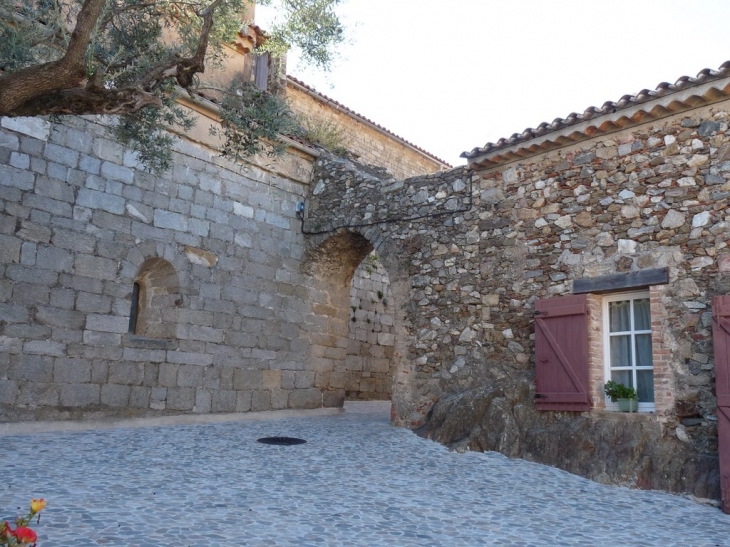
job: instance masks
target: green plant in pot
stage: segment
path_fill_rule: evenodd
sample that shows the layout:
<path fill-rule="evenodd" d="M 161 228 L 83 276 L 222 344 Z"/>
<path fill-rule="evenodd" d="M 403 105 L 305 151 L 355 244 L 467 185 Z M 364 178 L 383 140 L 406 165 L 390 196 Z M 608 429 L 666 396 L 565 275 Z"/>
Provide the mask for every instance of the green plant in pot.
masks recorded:
<path fill-rule="evenodd" d="M 623 412 L 636 412 L 638 408 L 638 395 L 635 388 L 625 386 L 624 384 L 615 382 L 611 380 L 604 385 L 604 390 L 606 394 L 611 400 L 613 402 L 618 402 L 619 410 Z"/>

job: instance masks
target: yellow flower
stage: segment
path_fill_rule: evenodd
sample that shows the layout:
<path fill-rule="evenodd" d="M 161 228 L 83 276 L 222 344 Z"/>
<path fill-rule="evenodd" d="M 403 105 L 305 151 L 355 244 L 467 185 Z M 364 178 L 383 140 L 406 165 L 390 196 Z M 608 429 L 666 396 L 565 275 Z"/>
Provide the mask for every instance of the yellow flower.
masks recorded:
<path fill-rule="evenodd" d="M 46 505 L 46 501 L 42 498 L 38 499 L 32 499 L 30 505 L 31 513 L 35 514 L 39 512 L 44 509 Z"/>

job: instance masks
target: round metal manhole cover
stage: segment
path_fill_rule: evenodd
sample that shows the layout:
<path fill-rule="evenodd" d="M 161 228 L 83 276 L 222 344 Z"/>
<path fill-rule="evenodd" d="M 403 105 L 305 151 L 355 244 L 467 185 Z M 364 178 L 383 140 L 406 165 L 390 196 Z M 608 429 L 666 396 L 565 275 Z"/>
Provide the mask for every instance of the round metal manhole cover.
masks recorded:
<path fill-rule="evenodd" d="M 289 437 L 266 437 L 257 439 L 257 442 L 270 445 L 289 446 L 294 445 L 303 444 L 307 442 L 306 440 L 297 438 Z"/>

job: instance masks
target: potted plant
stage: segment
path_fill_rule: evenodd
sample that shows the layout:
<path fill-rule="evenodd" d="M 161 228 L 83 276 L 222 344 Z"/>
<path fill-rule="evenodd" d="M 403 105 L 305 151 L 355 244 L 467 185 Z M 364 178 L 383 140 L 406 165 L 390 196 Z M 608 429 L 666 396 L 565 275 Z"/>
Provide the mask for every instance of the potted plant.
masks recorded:
<path fill-rule="evenodd" d="M 634 387 L 628 387 L 623 384 L 612 381 L 608 381 L 604 386 L 604 390 L 606 394 L 611 400 L 613 402 L 618 402 L 619 410 L 623 412 L 636 412 L 638 409 L 638 395 Z"/>

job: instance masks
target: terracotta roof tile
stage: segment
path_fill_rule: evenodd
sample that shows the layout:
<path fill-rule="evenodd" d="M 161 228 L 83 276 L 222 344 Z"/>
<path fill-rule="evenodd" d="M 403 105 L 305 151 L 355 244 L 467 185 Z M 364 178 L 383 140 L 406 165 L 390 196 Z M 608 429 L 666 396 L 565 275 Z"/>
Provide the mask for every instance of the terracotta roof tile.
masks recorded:
<path fill-rule="evenodd" d="M 607 101 L 600 107 L 591 106 L 582 113 L 571 113 L 565 118 L 556 118 L 552 123 L 544 122 L 535 128 L 527 128 L 523 132 L 514 134 L 508 138 L 502 138 L 495 143 L 490 142 L 480 148 L 476 148 L 462 153 L 461 157 L 471 160 L 488 153 L 506 149 L 515 145 L 525 143 L 529 145 L 528 141 L 592 119 L 611 114 L 676 93 L 717 80 L 730 77 L 730 61 L 726 61 L 718 70 L 704 69 L 694 78 L 687 76 L 682 76 L 673 85 L 663 81 L 652 90 L 644 89 L 634 95 L 624 95 L 617 102 Z"/>

